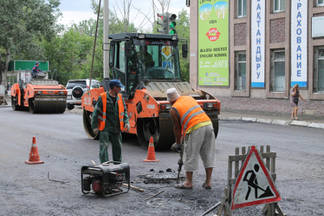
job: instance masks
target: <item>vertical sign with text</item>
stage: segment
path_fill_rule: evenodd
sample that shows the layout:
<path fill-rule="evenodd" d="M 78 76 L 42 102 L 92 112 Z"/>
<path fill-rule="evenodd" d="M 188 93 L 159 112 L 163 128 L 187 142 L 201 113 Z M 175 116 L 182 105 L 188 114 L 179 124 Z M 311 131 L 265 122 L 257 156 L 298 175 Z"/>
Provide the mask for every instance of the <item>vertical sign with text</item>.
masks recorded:
<path fill-rule="evenodd" d="M 251 5 L 252 5 L 251 12 L 251 88 L 264 88 L 265 86 L 265 29 L 265 0 L 252 0 Z"/>
<path fill-rule="evenodd" d="M 229 34 L 228 24 L 229 14 L 229 5 L 228 0 L 199 0 L 198 15 L 198 85 L 209 86 L 229 86 L 229 46 L 228 48 L 229 40 L 228 38 Z"/>
<path fill-rule="evenodd" d="M 291 86 L 297 84 L 301 87 L 307 87 L 307 28 L 307 20 L 308 0 L 298 0 L 292 1 L 291 16 Z"/>

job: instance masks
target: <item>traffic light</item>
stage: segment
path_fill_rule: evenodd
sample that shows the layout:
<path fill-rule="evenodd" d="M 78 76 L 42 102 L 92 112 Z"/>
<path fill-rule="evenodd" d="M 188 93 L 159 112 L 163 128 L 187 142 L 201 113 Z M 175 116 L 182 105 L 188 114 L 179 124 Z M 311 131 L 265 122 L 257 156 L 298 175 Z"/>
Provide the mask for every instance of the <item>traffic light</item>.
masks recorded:
<path fill-rule="evenodd" d="M 169 23 L 169 34 L 174 35 L 176 34 L 176 28 L 175 30 L 176 25 L 176 21 L 175 21 L 177 17 L 176 14 L 172 14 L 168 19 Z"/>
<path fill-rule="evenodd" d="M 168 14 L 159 14 L 158 12 L 157 17 L 158 15 L 158 19 L 157 23 L 158 27 L 157 31 L 161 33 L 168 34 L 169 29 L 168 26 L 169 28 L 168 23 Z M 160 25 L 160 29 L 159 27 Z"/>

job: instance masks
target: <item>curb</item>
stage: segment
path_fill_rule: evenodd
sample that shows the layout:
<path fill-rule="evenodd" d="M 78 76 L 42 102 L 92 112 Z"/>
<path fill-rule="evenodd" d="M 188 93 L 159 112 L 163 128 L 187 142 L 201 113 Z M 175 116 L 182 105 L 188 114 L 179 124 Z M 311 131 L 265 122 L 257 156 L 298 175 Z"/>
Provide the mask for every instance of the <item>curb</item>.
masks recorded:
<path fill-rule="evenodd" d="M 290 120 L 272 119 L 268 119 L 252 117 L 234 116 L 236 117 L 224 117 L 220 116 L 219 120 L 230 121 L 239 121 L 254 122 L 266 124 L 280 125 L 285 126 L 299 126 L 304 127 L 315 128 L 324 129 L 324 123 L 319 123 L 303 121 L 294 120 Z"/>

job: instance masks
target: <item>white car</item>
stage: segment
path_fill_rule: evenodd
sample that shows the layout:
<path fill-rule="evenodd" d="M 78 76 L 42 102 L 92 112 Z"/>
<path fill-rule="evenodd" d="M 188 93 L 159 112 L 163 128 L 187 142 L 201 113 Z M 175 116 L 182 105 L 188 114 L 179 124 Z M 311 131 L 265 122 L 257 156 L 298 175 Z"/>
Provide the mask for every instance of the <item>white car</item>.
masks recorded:
<path fill-rule="evenodd" d="M 75 105 L 81 105 L 81 98 L 84 92 L 86 92 L 89 88 L 90 83 L 90 79 L 77 79 L 73 80 L 69 80 L 67 83 L 66 88 L 68 92 L 67 97 L 67 107 L 70 111 L 71 110 L 73 109 Z M 91 88 L 89 89 L 95 88 L 99 88 L 100 86 L 100 82 L 97 80 L 92 79 L 91 82 Z"/>

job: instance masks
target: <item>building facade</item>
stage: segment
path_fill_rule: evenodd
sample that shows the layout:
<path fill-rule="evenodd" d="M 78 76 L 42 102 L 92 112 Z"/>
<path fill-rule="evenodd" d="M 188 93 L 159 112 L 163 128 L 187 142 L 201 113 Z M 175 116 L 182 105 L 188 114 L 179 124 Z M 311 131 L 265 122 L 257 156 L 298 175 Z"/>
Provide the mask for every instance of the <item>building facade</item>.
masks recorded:
<path fill-rule="evenodd" d="M 288 99 L 290 95 L 290 90 L 293 85 L 299 84 L 301 93 L 306 99 L 324 101 L 324 0 L 202 0 L 190 1 L 190 80 L 192 85 L 206 90 L 216 96 L 280 99 Z M 228 67 L 219 68 L 216 64 L 210 64 L 221 58 L 227 55 Z M 213 10 L 219 9 L 220 2 L 224 3 L 223 8 L 225 12 L 221 15 Z M 219 42 L 223 36 L 229 43 Z M 221 49 L 228 51 L 221 54 L 216 51 Z M 228 28 L 228 33 L 224 32 L 224 26 Z M 221 47 L 217 46 L 217 42 L 222 43 Z M 209 49 L 211 55 L 205 55 Z M 224 70 L 218 74 L 218 70 Z M 212 56 L 216 58 L 208 58 Z"/>

